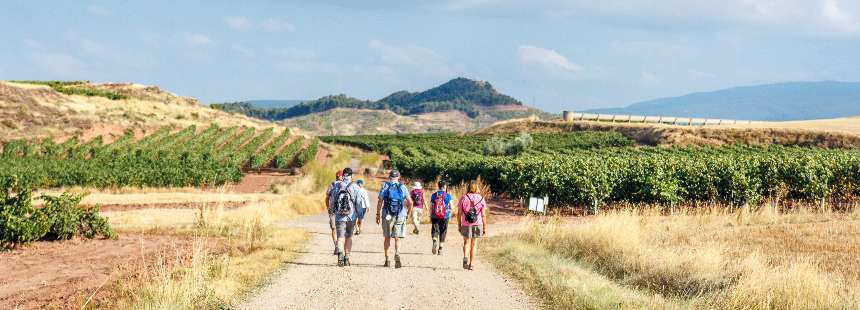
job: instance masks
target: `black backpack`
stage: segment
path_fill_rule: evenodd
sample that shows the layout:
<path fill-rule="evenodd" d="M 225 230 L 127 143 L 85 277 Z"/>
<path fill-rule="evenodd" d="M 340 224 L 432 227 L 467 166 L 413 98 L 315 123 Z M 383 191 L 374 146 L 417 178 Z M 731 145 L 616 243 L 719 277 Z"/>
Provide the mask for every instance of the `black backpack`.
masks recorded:
<path fill-rule="evenodd" d="M 338 188 L 339 189 L 335 197 L 335 204 L 334 208 L 335 214 L 343 216 L 347 216 L 353 213 L 354 205 L 353 200 L 349 190 L 349 188 L 352 183 L 341 183 Z"/>
<path fill-rule="evenodd" d="M 478 219 L 477 204 L 475 204 L 473 200 L 467 195 L 467 200 L 468 198 L 471 203 L 471 207 L 468 212 L 464 215 L 466 222 L 471 224 L 476 223 Z M 484 200 L 482 196 L 481 199 L 478 203 L 480 203 Z"/>

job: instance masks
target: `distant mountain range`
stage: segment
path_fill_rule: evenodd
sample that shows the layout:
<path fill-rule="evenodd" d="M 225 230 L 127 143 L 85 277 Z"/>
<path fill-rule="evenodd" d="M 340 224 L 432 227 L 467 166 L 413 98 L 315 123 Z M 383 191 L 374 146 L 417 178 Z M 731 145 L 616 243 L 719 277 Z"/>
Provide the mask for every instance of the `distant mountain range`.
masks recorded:
<path fill-rule="evenodd" d="M 521 110 L 525 112 L 535 112 L 535 110 L 523 106 L 521 102 L 509 96 L 497 92 L 490 83 L 463 78 L 456 78 L 439 86 L 420 92 L 398 91 L 376 101 L 356 99 L 343 94 L 323 97 L 315 100 L 300 102 L 277 102 L 273 100 L 236 102 L 210 105 L 214 108 L 230 112 L 235 112 L 262 119 L 278 121 L 336 109 L 387 110 L 400 115 L 415 115 L 435 112 L 460 111 L 472 118 L 478 117 L 481 113 L 501 107 L 508 111 L 513 110 Z M 289 103 L 276 107 L 271 106 L 281 103 Z"/>
<path fill-rule="evenodd" d="M 613 108 L 586 110 L 582 112 L 631 115 L 650 115 L 772 121 L 779 121 L 821 119 L 860 115 L 860 83 L 850 82 L 821 81 L 817 82 L 793 82 L 731 88 L 708 92 L 700 92 L 678 97 L 663 98 L 636 103 L 624 108 Z"/>

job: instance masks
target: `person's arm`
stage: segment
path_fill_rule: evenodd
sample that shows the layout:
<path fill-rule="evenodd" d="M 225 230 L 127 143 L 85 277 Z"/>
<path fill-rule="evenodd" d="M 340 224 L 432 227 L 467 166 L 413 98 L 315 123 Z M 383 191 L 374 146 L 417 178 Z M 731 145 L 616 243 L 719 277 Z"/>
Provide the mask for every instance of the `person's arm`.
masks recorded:
<path fill-rule="evenodd" d="M 457 216 L 457 220 L 458 226 L 462 226 L 462 218 L 460 215 L 463 209 L 463 205 L 465 197 L 465 195 L 461 197 L 457 204 L 457 211 L 458 209 Z"/>
<path fill-rule="evenodd" d="M 484 203 L 483 201 L 484 206 L 481 213 L 483 226 L 483 232 L 486 236 L 488 224 L 487 215 L 489 211 L 489 207 L 485 200 Z"/>
<path fill-rule="evenodd" d="M 377 211 L 376 223 L 379 224 L 381 223 L 381 212 L 383 205 L 384 201 L 383 194 L 386 188 L 383 184 L 382 188 L 379 193 L 376 211 Z"/>
<path fill-rule="evenodd" d="M 406 201 L 408 209 L 407 215 L 407 219 L 410 217 L 414 208 L 414 202 L 410 194 L 407 194 Z"/>

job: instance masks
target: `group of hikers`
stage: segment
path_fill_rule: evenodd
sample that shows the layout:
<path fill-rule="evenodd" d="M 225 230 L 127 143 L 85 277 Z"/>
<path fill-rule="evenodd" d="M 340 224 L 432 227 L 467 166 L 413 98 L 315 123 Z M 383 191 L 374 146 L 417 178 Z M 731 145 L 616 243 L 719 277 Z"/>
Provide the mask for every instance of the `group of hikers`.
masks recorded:
<path fill-rule="evenodd" d="M 393 169 L 379 191 L 376 209 L 376 224 L 381 225 L 384 239 L 384 267 L 391 267 L 389 252 L 393 239 L 394 249 L 394 267 L 400 269 L 403 265 L 400 254 L 402 239 L 406 237 L 405 228 L 407 220 L 410 216 L 414 227 L 412 233 L 416 235 L 420 234 L 419 225 L 423 210 L 428 209 L 431 221 L 432 255 L 442 255 L 450 219 L 453 213 L 451 203 L 452 197 L 448 190 L 448 181 L 439 181 L 436 188 L 427 201 L 421 182 L 414 182 L 411 192 L 400 180 L 400 172 Z M 325 201 L 328 212 L 333 244 L 338 266 L 350 266 L 350 255 L 353 243 L 352 236 L 361 234 L 366 213 L 371 203 L 363 180 L 353 180 L 353 170 L 347 167 L 337 172 L 336 179 L 327 190 Z M 457 204 L 457 220 L 460 234 L 464 237 L 463 250 L 463 269 L 472 270 L 475 262 L 475 253 L 478 241 L 486 232 L 488 207 L 484 199 L 478 192 L 477 184 L 471 182 L 467 187 L 467 193 L 462 196 Z"/>

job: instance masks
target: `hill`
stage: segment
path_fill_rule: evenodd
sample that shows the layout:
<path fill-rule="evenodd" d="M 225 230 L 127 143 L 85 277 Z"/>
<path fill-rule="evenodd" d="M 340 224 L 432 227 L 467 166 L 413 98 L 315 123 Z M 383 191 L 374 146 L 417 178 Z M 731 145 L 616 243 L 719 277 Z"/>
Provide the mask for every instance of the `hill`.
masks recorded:
<path fill-rule="evenodd" d="M 284 100 L 267 99 L 263 100 L 248 100 L 242 101 L 252 105 L 256 107 L 267 108 L 288 108 L 300 104 L 304 102 L 311 101 L 309 100 Z"/>
<path fill-rule="evenodd" d="M 63 82 L 9 81 L 0 81 L 0 139 L 7 140 L 22 138 L 32 138 L 81 136 L 85 139 L 99 135 L 106 135 L 106 140 L 121 135 L 128 131 L 148 132 L 164 126 L 186 127 L 191 125 L 206 126 L 213 123 L 224 126 L 271 127 L 272 123 L 209 108 L 198 104 L 196 99 L 178 96 L 162 90 L 155 86 L 127 83 L 91 83 L 84 81 Z"/>
<path fill-rule="evenodd" d="M 860 115 L 860 83 L 828 81 L 818 82 L 794 82 L 732 88 L 708 92 L 700 92 L 683 96 L 657 99 L 641 102 L 622 108 L 596 109 L 584 112 L 633 115 L 658 115 L 669 116 L 772 121 L 823 119 Z"/>
<path fill-rule="evenodd" d="M 242 113 L 249 116 L 269 120 L 282 120 L 337 109 L 345 108 L 369 110 L 388 110 L 400 115 L 414 115 L 433 112 L 460 111 L 472 118 L 479 116 L 481 112 L 497 106 L 522 106 L 521 102 L 509 96 L 497 92 L 490 83 L 483 81 L 477 81 L 464 78 L 456 78 L 434 88 L 420 92 L 398 91 L 376 101 L 358 99 L 343 94 L 322 97 L 316 100 L 301 103 L 290 107 L 274 108 L 268 108 L 247 102 L 216 104 L 211 106 L 225 111 Z"/>

